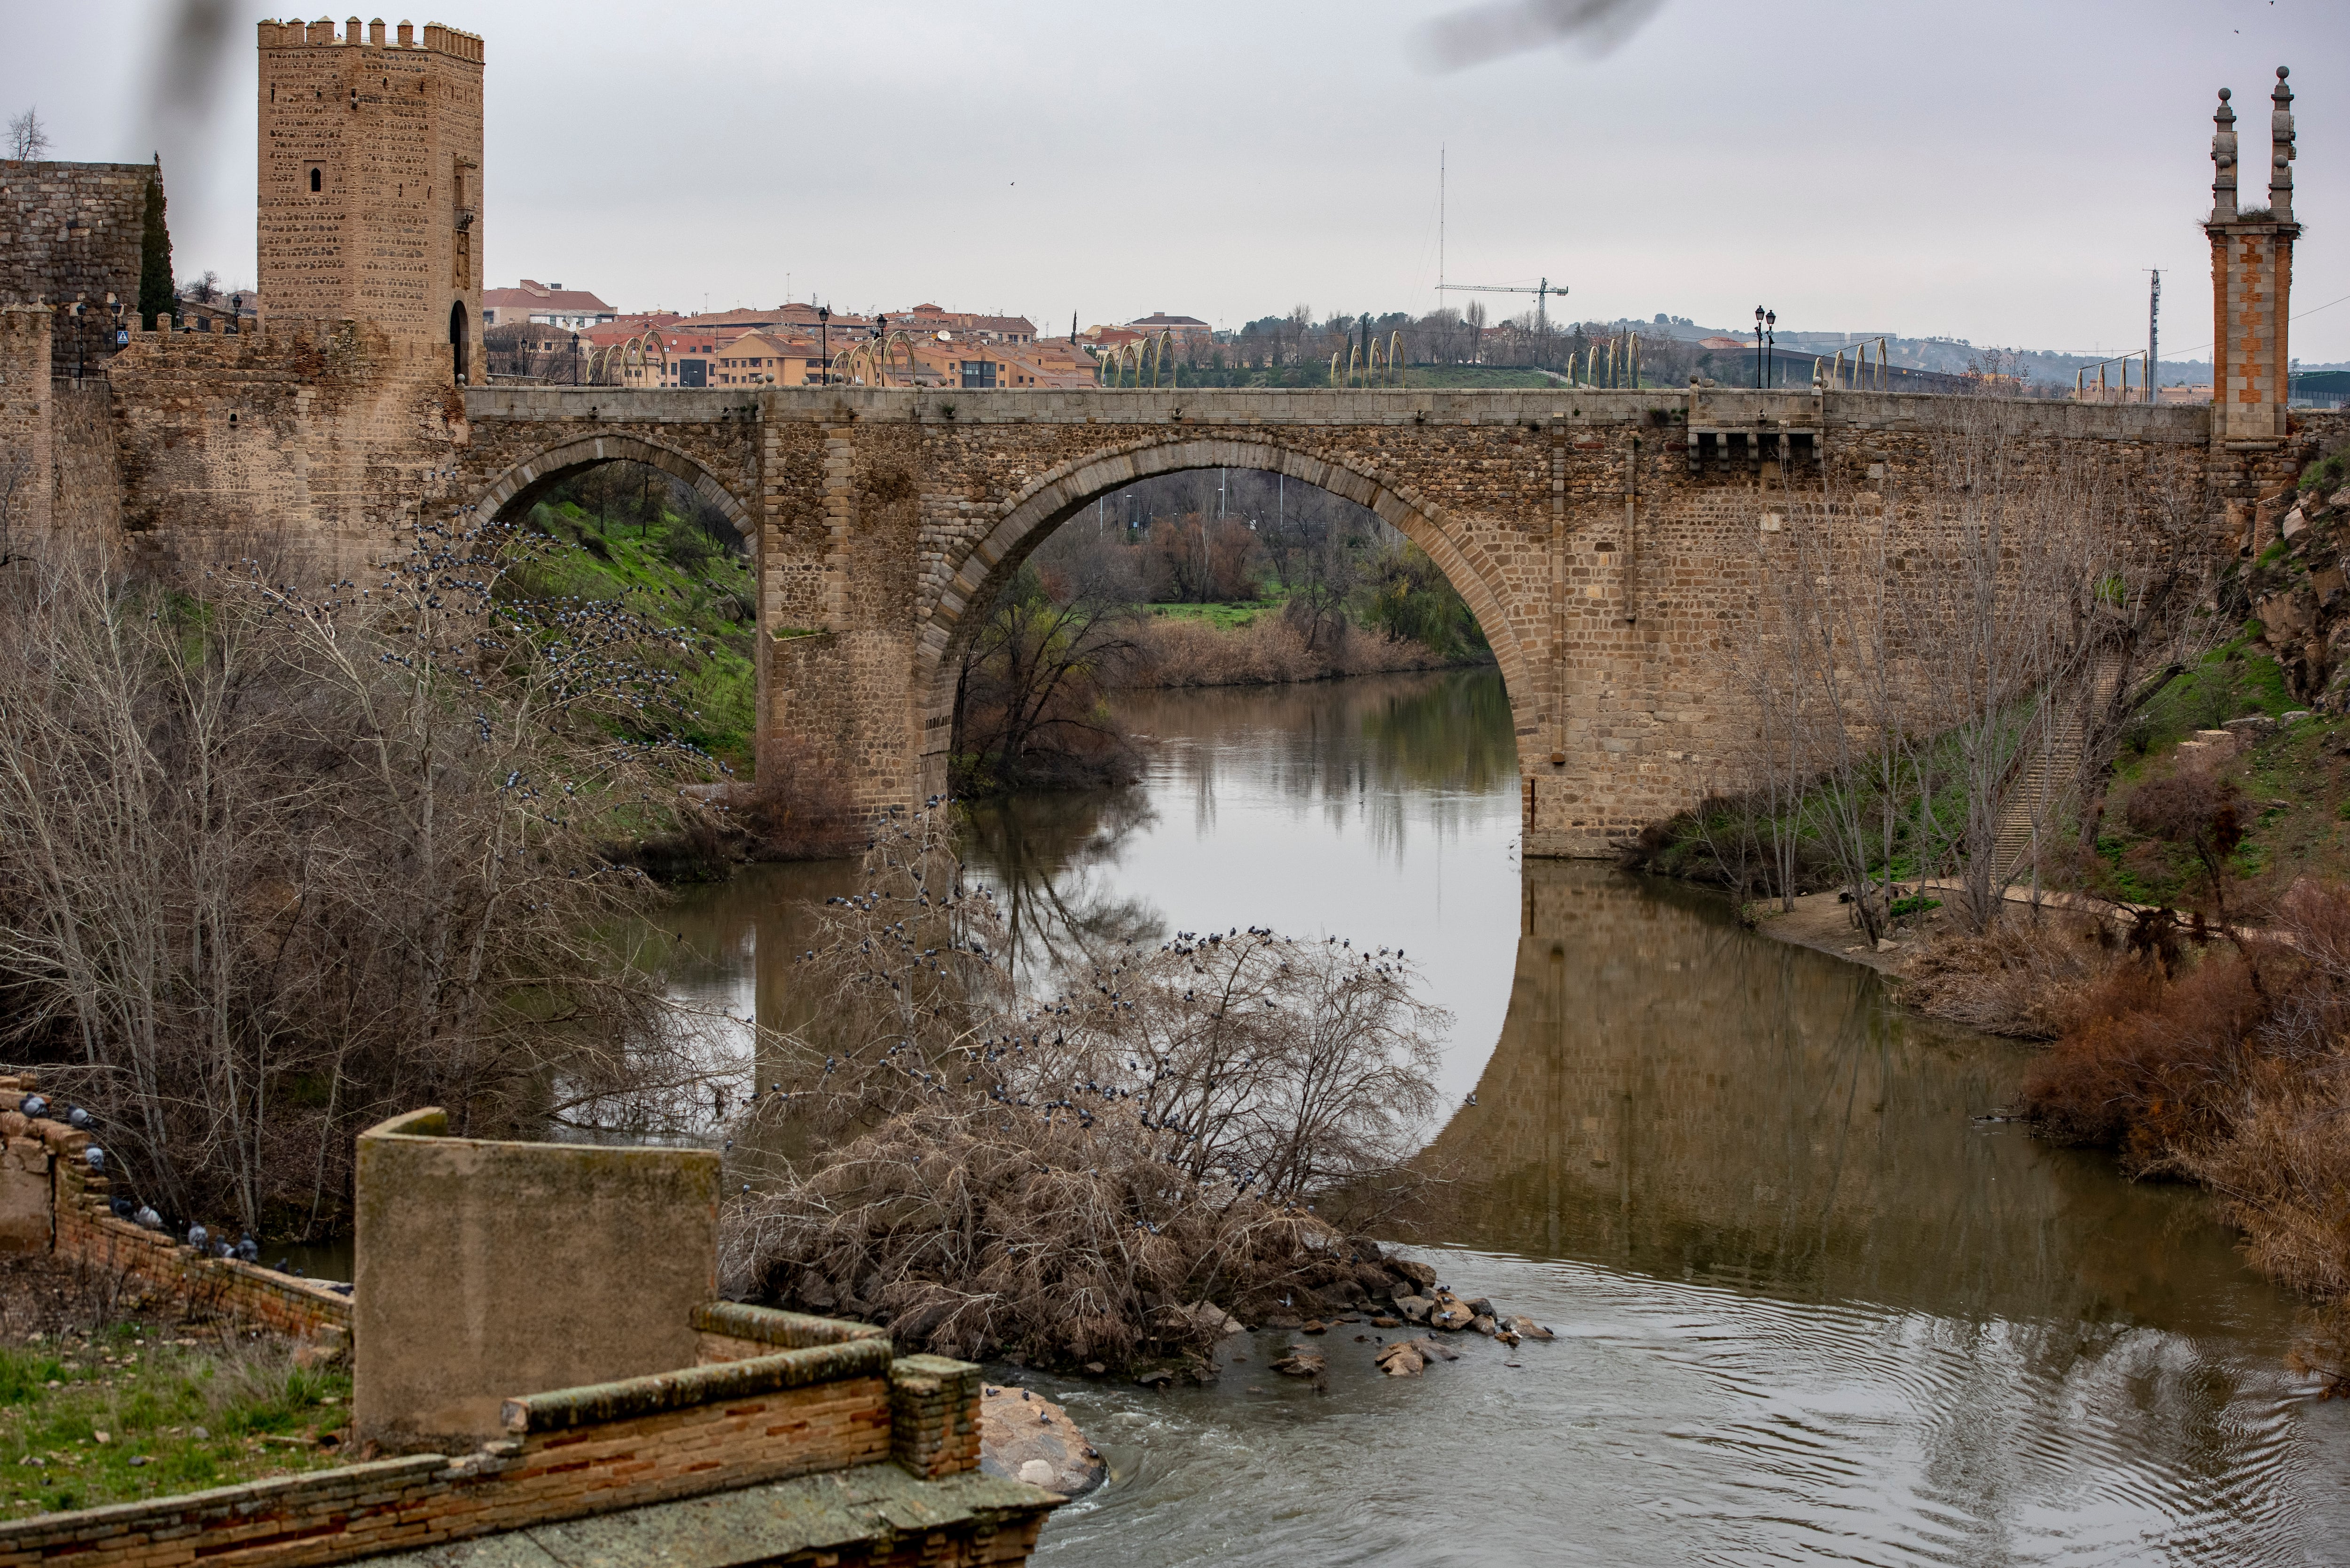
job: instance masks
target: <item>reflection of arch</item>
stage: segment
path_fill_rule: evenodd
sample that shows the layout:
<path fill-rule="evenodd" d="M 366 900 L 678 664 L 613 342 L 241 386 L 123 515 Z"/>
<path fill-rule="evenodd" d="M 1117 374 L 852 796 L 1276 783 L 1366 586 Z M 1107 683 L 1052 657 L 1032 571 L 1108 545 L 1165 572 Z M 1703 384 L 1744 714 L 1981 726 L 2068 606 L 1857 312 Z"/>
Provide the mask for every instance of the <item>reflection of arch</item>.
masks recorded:
<path fill-rule="evenodd" d="M 695 493 L 723 512 L 737 536 L 738 546 L 747 552 L 755 535 L 754 522 L 746 507 L 697 461 L 679 452 L 625 434 L 584 436 L 552 447 L 504 472 L 482 492 L 478 503 L 480 514 L 494 517 L 510 512 L 526 512 L 551 486 L 574 474 L 610 462 L 634 462 L 656 468 L 688 483 Z"/>
<path fill-rule="evenodd" d="M 1284 473 L 1363 505 L 1402 532 L 1435 563 L 1467 602 L 1492 647 L 1522 730 L 1534 694 L 1532 668 L 1521 649 L 1502 593 L 1503 575 L 1479 546 L 1454 537 L 1419 499 L 1358 470 L 1292 450 L 1256 441 L 1185 439 L 1143 447 L 1097 452 L 1062 465 L 1033 483 L 1009 502 L 1003 518 L 983 539 L 951 565 L 955 572 L 921 629 L 915 658 L 914 700 L 923 727 L 920 745 L 926 772 L 941 766 L 953 716 L 955 671 L 980 618 L 970 611 L 991 603 L 1002 586 L 1043 540 L 1104 494 L 1159 474 L 1209 468 L 1243 468 Z M 925 794 L 943 787 L 943 776 L 920 780 Z"/>

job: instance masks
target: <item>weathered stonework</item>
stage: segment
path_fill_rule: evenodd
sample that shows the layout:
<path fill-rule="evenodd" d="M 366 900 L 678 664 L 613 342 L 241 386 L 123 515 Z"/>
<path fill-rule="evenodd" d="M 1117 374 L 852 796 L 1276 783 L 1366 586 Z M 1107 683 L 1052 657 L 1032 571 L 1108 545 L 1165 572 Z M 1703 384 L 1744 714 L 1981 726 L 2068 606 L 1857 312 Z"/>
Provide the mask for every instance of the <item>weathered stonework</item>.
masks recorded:
<path fill-rule="evenodd" d="M 462 365 L 470 382 L 486 379 L 481 323 L 483 40 L 432 23 L 418 36 L 406 22 L 390 36 L 380 19 L 366 29 L 353 16 L 339 36 L 331 21 L 259 23 L 257 255 L 264 323 L 365 321 L 398 341 L 439 345 L 453 377 Z"/>
<path fill-rule="evenodd" d="M 0 305 L 0 556 L 22 551 L 51 527 L 56 462 L 51 370 L 50 308 L 44 305 Z"/>
<path fill-rule="evenodd" d="M 602 389 L 468 391 L 465 448 L 446 504 L 494 511 L 526 502 L 555 477 L 613 456 L 650 461 L 727 493 L 726 511 L 754 535 L 760 584 L 761 768 L 813 758 L 843 779 L 865 809 L 910 803 L 944 788 L 956 666 L 982 607 L 1042 539 L 1103 493 L 1153 474 L 1220 466 L 1278 471 L 1367 505 L 1424 548 L 1462 593 L 1492 642 L 1513 703 L 1525 789 L 1527 854 L 1603 854 L 1645 824 L 1693 803 L 1739 726 L 1719 691 L 1719 654 L 1740 637 L 1752 610 L 1758 528 L 1794 492 L 1838 498 L 1829 511 L 1857 540 L 1887 506 L 1932 509 L 1936 445 L 1990 421 L 2043 464 L 2096 464 L 2139 490 L 2204 493 L 2210 452 L 2206 410 L 1839 392 L 1563 389 L 1525 392 L 1014 391 L 980 395 L 834 389 L 626 393 Z"/>
<path fill-rule="evenodd" d="M 96 370 L 112 354 L 116 317 L 107 303 L 110 295 L 123 306 L 122 323 L 133 327 L 141 266 L 141 237 L 148 187 L 161 178 L 160 162 L 154 165 L 0 161 L 0 303 L 47 304 L 57 307 L 51 325 L 54 362 L 68 375 L 81 365 Z M 71 308 L 78 301 L 84 308 L 78 317 Z"/>

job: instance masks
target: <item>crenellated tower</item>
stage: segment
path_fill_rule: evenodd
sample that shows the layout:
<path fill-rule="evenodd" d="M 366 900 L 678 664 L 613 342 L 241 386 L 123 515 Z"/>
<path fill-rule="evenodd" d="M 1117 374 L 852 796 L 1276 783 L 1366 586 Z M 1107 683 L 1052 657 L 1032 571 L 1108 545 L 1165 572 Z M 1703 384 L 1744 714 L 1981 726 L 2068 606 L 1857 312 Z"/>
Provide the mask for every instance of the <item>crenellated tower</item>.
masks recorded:
<path fill-rule="evenodd" d="M 2239 204 L 2238 133 L 2229 89 L 2220 89 L 2212 149 L 2214 170 L 2212 211 L 2205 225 L 2211 245 L 2214 317 L 2214 372 L 2212 440 L 2223 443 L 2276 443 L 2287 434 L 2288 331 L 2293 246 L 2300 230 L 2293 215 L 2292 164 L 2296 154 L 2288 67 L 2278 67 L 2272 98 L 2268 207 L 2243 210 Z"/>
<path fill-rule="evenodd" d="M 478 384 L 485 379 L 481 335 L 484 46 L 480 37 L 432 23 L 417 31 L 405 20 L 389 38 L 385 22 L 351 17 L 339 36 L 332 21 L 259 23 L 258 268 L 263 317 L 269 321 L 355 319 L 378 325 L 400 339 L 449 344 L 457 381 Z"/>

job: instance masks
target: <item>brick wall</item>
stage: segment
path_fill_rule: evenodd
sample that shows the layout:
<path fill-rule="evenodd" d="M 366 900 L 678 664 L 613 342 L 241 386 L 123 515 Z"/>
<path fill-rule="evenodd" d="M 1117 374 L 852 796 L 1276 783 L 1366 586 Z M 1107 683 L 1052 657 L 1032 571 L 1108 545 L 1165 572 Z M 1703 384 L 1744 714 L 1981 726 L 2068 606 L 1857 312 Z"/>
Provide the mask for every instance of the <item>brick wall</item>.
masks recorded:
<path fill-rule="evenodd" d="M 901 1357 L 890 1367 L 891 1457 L 910 1473 L 930 1480 L 976 1469 L 980 1461 L 980 1409 L 983 1392 L 981 1369 L 973 1365 L 931 1355 Z"/>
<path fill-rule="evenodd" d="M 110 292 L 125 306 L 125 323 L 134 326 L 140 272 L 142 230 L 147 186 L 161 175 L 159 165 L 0 161 L 0 303 L 47 303 L 59 307 L 51 326 L 55 363 L 69 372 L 79 350 L 90 366 L 101 365 L 112 352 L 113 317 L 103 303 Z M 78 323 L 67 308 L 78 298 L 89 306 Z"/>
<path fill-rule="evenodd" d="M 115 1216 L 110 1210 L 111 1187 L 106 1179 L 90 1175 L 84 1154 L 91 1136 L 49 1117 L 29 1118 L 15 1106 L 37 1085 L 27 1075 L 0 1075 L 0 1251 L 42 1249 L 104 1269 L 120 1269 L 194 1310 L 302 1340 L 350 1332 L 351 1302 L 321 1284 L 231 1259 L 203 1256 L 191 1246 Z"/>
<path fill-rule="evenodd" d="M 507 1437 L 458 1459 L 416 1456 L 180 1497 L 0 1523 L 0 1568 L 70 1559 L 89 1568 L 211 1563 L 293 1565 L 334 1563 L 885 1461 L 904 1446 L 931 1459 L 912 1474 L 930 1480 L 975 1469 L 979 1368 L 931 1357 L 910 1358 L 901 1375 L 885 1339 L 857 1338 L 673 1374 L 509 1400 Z M 1037 1490 L 1006 1517 L 931 1542 L 929 1552 L 901 1560 L 904 1541 L 885 1529 L 876 1562 L 1023 1562 L 1049 1501 Z M 893 1426 L 910 1387 L 937 1428 L 927 1435 L 899 1435 Z"/>

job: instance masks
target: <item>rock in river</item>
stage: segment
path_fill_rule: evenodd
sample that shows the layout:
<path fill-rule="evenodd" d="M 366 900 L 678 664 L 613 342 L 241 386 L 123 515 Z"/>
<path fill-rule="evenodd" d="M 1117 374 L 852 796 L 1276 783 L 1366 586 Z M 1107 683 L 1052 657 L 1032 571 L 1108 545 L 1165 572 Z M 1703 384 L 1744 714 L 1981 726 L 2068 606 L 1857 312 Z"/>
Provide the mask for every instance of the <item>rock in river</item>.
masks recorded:
<path fill-rule="evenodd" d="M 1016 1480 L 1071 1497 L 1081 1495 L 1105 1480 L 1107 1465 L 1070 1421 L 1064 1408 L 1031 1390 L 1009 1386 L 984 1385 L 981 1410 L 981 1469 L 985 1473 Z"/>

